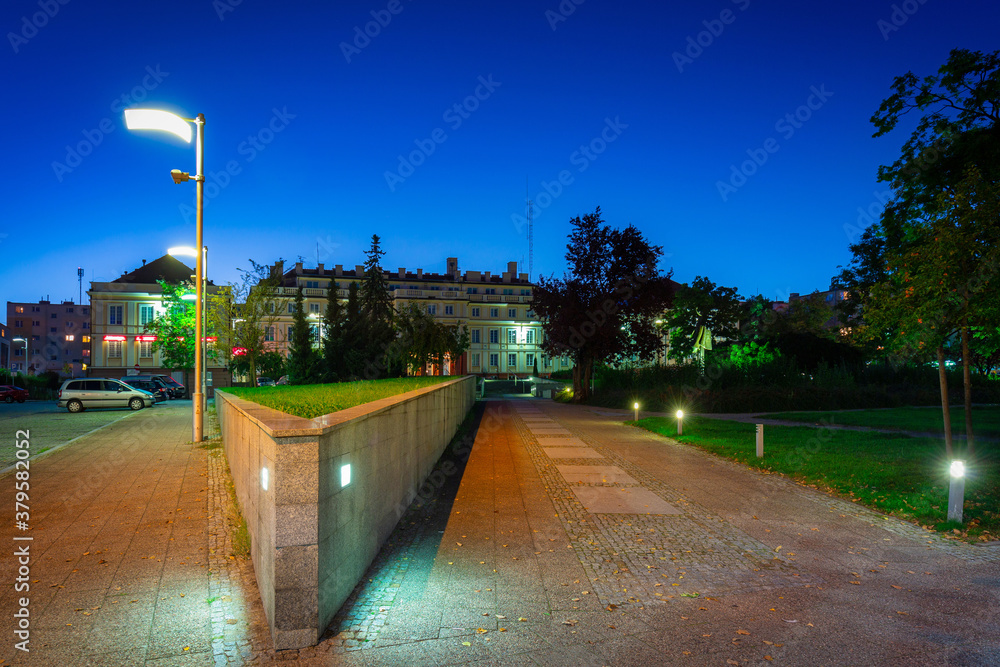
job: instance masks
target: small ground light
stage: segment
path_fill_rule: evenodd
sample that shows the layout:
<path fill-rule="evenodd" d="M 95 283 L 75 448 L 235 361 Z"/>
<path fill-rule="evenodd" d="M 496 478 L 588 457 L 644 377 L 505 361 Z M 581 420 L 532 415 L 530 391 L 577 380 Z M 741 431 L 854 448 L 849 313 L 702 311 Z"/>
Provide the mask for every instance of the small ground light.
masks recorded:
<path fill-rule="evenodd" d="M 683 417 L 684 415 L 683 410 L 676 410 L 677 424 L 677 435 L 679 436 L 683 434 Z"/>
<path fill-rule="evenodd" d="M 263 490 L 266 491 L 268 490 L 269 482 L 269 471 L 265 466 L 261 471 L 261 485 Z"/>
<path fill-rule="evenodd" d="M 964 491 L 964 486 L 965 468 L 964 461 L 959 460 L 951 461 L 950 468 L 950 481 L 949 494 L 948 513 L 947 517 L 948 521 L 956 521 L 960 523 L 963 521 Z"/>
<path fill-rule="evenodd" d="M 341 467 L 340 471 L 340 475 L 341 487 L 345 487 L 350 484 L 351 478 L 351 464 L 346 464 Z"/>
<path fill-rule="evenodd" d="M 638 417 L 639 403 L 635 402 L 633 408 L 634 406 L 635 416 L 635 421 L 638 421 Z"/>

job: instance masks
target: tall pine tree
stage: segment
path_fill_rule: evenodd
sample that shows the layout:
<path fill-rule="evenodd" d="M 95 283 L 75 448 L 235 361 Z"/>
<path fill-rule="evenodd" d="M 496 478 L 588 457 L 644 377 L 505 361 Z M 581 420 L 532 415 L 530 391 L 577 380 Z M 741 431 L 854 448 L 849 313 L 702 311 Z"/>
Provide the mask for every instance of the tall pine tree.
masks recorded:
<path fill-rule="evenodd" d="M 381 265 L 381 259 L 384 254 L 380 247 L 380 237 L 373 235 L 370 249 L 366 252 L 365 277 L 361 292 L 361 302 L 365 323 L 365 367 L 363 371 L 366 380 L 387 376 L 387 364 L 386 360 L 388 349 L 394 338 L 393 320 L 394 314 L 393 302 Z"/>
<path fill-rule="evenodd" d="M 290 339 L 288 368 L 291 384 L 308 384 L 316 381 L 316 357 L 313 347 L 312 332 L 304 311 L 302 287 L 298 287 L 294 303 L 293 327 Z"/>
<path fill-rule="evenodd" d="M 354 378 L 362 375 L 365 365 L 365 336 L 366 324 L 362 314 L 359 288 L 357 282 L 352 282 L 349 287 L 347 301 L 342 328 L 342 350 L 345 378 Z"/>
<path fill-rule="evenodd" d="M 345 314 L 338 297 L 338 289 L 335 281 L 331 281 L 328 289 L 326 309 L 323 320 L 323 331 L 324 335 L 322 351 L 324 381 L 333 382 L 345 379 L 347 375 L 344 344 L 344 326 Z"/>

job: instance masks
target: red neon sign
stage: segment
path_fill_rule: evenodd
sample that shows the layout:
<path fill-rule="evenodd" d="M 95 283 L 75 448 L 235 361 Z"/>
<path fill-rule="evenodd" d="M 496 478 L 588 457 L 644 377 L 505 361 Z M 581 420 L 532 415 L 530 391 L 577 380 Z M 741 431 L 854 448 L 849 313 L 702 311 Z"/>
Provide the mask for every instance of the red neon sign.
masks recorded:
<path fill-rule="evenodd" d="M 103 340 L 108 341 L 114 341 L 123 342 L 127 339 L 125 335 L 104 335 Z"/>
<path fill-rule="evenodd" d="M 140 335 L 136 336 L 136 340 L 142 342 L 151 342 L 157 340 L 157 335 Z"/>

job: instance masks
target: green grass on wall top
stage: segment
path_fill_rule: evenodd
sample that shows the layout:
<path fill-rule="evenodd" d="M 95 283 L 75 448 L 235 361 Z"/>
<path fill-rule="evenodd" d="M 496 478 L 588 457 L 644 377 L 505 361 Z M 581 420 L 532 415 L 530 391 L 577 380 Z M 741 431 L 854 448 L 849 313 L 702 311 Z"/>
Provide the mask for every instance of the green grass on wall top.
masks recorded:
<path fill-rule="evenodd" d="M 431 386 L 455 379 L 453 376 L 399 378 L 326 384 L 231 388 L 224 390 L 240 398 L 293 415 L 310 419 L 388 397 Z"/>

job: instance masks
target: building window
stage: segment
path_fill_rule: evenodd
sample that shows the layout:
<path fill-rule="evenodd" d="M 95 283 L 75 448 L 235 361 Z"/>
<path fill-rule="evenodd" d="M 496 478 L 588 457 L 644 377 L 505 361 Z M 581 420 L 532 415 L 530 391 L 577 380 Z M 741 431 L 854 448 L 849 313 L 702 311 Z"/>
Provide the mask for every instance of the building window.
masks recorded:
<path fill-rule="evenodd" d="M 471 353 L 471 367 L 480 367 L 480 353 Z"/>
<path fill-rule="evenodd" d="M 521 289 L 521 290 L 520 294 L 523 296 L 530 296 L 531 293 L 529 289 Z"/>
<path fill-rule="evenodd" d="M 122 356 L 122 341 L 108 341 L 108 358 L 116 358 L 120 359 Z"/>
<path fill-rule="evenodd" d="M 306 281 L 306 288 L 319 288 L 319 282 L 317 281 Z"/>
<path fill-rule="evenodd" d="M 480 317 L 480 308 L 478 307 L 473 307 L 471 310 L 471 316 L 474 317 Z"/>
<path fill-rule="evenodd" d="M 569 361 L 567 358 L 563 357 L 561 360 L 561 365 L 564 367 L 568 367 L 569 365 Z"/>
<path fill-rule="evenodd" d="M 139 346 L 139 354 L 140 358 L 150 358 L 153 356 L 152 351 L 152 341 L 140 341 Z"/>
<path fill-rule="evenodd" d="M 24 312 L 24 307 L 22 306 L 16 306 L 15 308 L 15 312 L 18 314 L 23 314 Z"/>
<path fill-rule="evenodd" d="M 450 305 L 447 305 L 443 308 L 445 308 L 445 315 L 454 315 L 454 306 Z"/>
<path fill-rule="evenodd" d="M 121 325 L 123 322 L 123 305 L 110 305 L 108 308 L 108 325 Z"/>
<path fill-rule="evenodd" d="M 470 335 L 470 343 L 480 343 L 480 329 L 472 329 Z"/>
<path fill-rule="evenodd" d="M 14 326 L 17 327 L 24 327 L 23 320 L 15 320 L 14 322 Z"/>
<path fill-rule="evenodd" d="M 490 364 L 489 362 L 490 367 L 498 367 L 498 354 L 492 352 L 489 356 Z"/>
<path fill-rule="evenodd" d="M 535 355 L 532 353 L 526 353 L 526 368 L 533 369 L 535 362 Z"/>
<path fill-rule="evenodd" d="M 21 347 L 14 349 L 14 356 L 24 356 L 25 348 Z"/>
<path fill-rule="evenodd" d="M 294 304 L 292 303 L 288 303 L 287 306 L 288 312 L 289 314 L 293 314 L 295 310 Z"/>
<path fill-rule="evenodd" d="M 74 312 L 74 308 L 70 307 L 68 308 L 66 308 L 66 313 L 72 313 Z"/>
<path fill-rule="evenodd" d="M 531 345 L 535 344 L 535 337 L 533 328 L 527 328 L 525 334 L 525 343 Z"/>
<path fill-rule="evenodd" d="M 50 327 L 50 333 L 57 333 L 57 327 Z"/>
<path fill-rule="evenodd" d="M 542 355 L 542 359 L 543 365 L 546 369 L 547 368 L 551 366 L 551 359 L 546 355 Z"/>
<path fill-rule="evenodd" d="M 88 335 L 82 335 L 81 339 L 83 343 L 90 343 L 92 338 Z"/>
<path fill-rule="evenodd" d="M 484 288 L 484 293 L 490 295 L 495 295 L 496 293 L 496 289 L 494 288 L 486 288 L 485 290 Z"/>
<path fill-rule="evenodd" d="M 82 328 L 85 329 L 89 329 L 89 322 L 83 322 L 82 324 Z"/>
<path fill-rule="evenodd" d="M 40 312 L 40 310 L 41 310 L 39 306 L 32 306 L 32 312 Z"/>
<path fill-rule="evenodd" d="M 431 305 L 427 305 L 427 314 L 433 316 L 437 315 L 437 305 L 433 304 L 429 304 Z"/>
<path fill-rule="evenodd" d="M 155 310 L 153 304 L 139 304 L 139 324 L 144 326 L 152 322 L 155 317 Z"/>
<path fill-rule="evenodd" d="M 268 327 L 265 336 L 264 340 L 268 342 L 273 342 L 275 339 L 275 327 Z"/>
<path fill-rule="evenodd" d="M 517 317 L 517 309 L 515 308 L 512 308 L 508 309 L 508 317 L 511 319 L 516 319 Z"/>
<path fill-rule="evenodd" d="M 499 329 L 489 329 L 489 342 L 493 344 L 499 343 Z"/>
<path fill-rule="evenodd" d="M 32 326 L 35 327 L 40 326 L 40 321 L 34 320 L 32 320 Z"/>
<path fill-rule="evenodd" d="M 90 349 L 86 349 L 86 348 L 82 350 L 82 353 L 83 357 L 89 357 L 91 352 Z"/>
<path fill-rule="evenodd" d="M 65 341 L 70 342 L 74 341 L 75 340 L 75 336 L 71 334 L 69 334 L 65 336 Z"/>
<path fill-rule="evenodd" d="M 38 335 L 32 335 L 31 337 L 32 341 L 40 341 L 40 336 Z"/>
<path fill-rule="evenodd" d="M 474 287 L 471 287 L 467 288 L 467 294 L 478 294 L 478 288 Z"/>
<path fill-rule="evenodd" d="M 318 303 L 310 303 L 310 312 L 315 313 L 319 313 L 320 311 L 320 304 Z"/>
<path fill-rule="evenodd" d="M 490 308 L 490 317 L 493 318 L 498 318 L 499 316 L 499 308 Z"/>
<path fill-rule="evenodd" d="M 51 319 L 57 319 L 57 317 L 58 317 L 56 313 L 51 313 L 50 318 Z"/>
<path fill-rule="evenodd" d="M 83 308 L 82 313 L 85 315 L 89 314 L 89 308 L 85 308 L 87 307 Z"/>
<path fill-rule="evenodd" d="M 517 353 L 508 353 L 508 360 L 507 364 L 508 368 L 516 368 L 517 364 Z"/>
<path fill-rule="evenodd" d="M 503 296 L 504 295 L 513 295 L 513 289 L 508 288 L 504 288 L 502 291 Z"/>
<path fill-rule="evenodd" d="M 517 331 L 515 328 L 507 329 L 507 344 L 517 344 Z"/>

